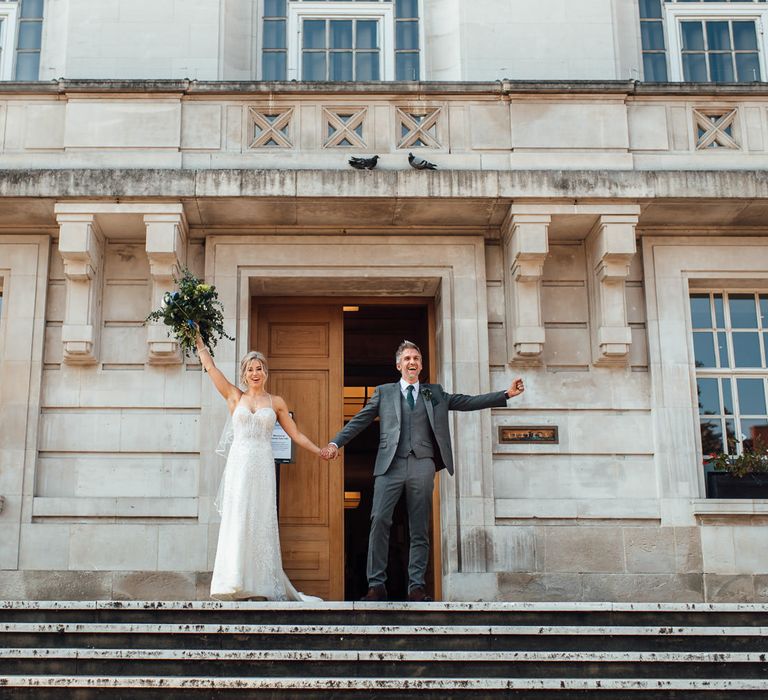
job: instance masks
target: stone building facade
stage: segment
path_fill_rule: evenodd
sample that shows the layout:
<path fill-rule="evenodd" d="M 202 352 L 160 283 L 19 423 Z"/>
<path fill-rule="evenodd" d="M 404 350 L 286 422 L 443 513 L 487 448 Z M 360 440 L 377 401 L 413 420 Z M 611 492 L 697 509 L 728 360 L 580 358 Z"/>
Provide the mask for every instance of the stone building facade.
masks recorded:
<path fill-rule="evenodd" d="M 316 442 L 325 443 L 370 388 L 351 368 L 369 339 L 400 334 L 411 309 L 422 317 L 429 378 L 463 394 L 501 389 L 522 374 L 528 391 L 506 408 L 454 417 L 455 478 L 440 477 L 435 502 L 432 587 L 446 600 L 765 601 L 768 597 L 768 499 L 707 497 L 705 454 L 735 435 L 737 452 L 768 423 L 765 382 L 768 378 L 768 90 L 763 82 L 639 83 L 660 54 L 671 72 L 693 65 L 687 52 L 671 56 L 670 30 L 687 20 L 675 3 L 644 3 L 591 0 L 572 18 L 569 3 L 543 2 L 537 18 L 513 1 L 508 28 L 525 36 L 522 42 L 483 42 L 489 29 L 442 0 L 418 4 L 417 58 L 392 33 L 379 65 L 418 66 L 420 81 L 310 81 L 260 81 L 269 51 L 265 22 L 322 21 L 292 0 L 285 9 L 248 2 L 193 3 L 154 2 L 145 6 L 113 0 L 93 7 L 73 0 L 48 0 L 42 22 L 39 77 L 56 81 L 0 83 L 0 598 L 205 598 L 219 528 L 213 501 L 222 465 L 212 453 L 227 411 L 194 357 L 184 357 L 162 328 L 142 324 L 183 266 L 218 287 L 232 341 L 217 346 L 216 362 L 233 381 L 239 356 L 257 344 L 270 357 L 272 389 L 288 398 L 301 427 Z M 344 512 L 357 510 L 345 461 L 324 464 L 299 454 L 282 468 L 280 510 L 286 568 L 299 587 L 335 600 L 352 596 L 354 526 Z M 734 41 L 765 5 L 722 3 L 713 8 Z M 180 36 L 128 66 L 132 33 L 170 27 Z M 374 346 L 368 376 L 393 371 L 390 346 Z M 348 21 L 406 23 L 400 5 Z M 363 173 L 347 166 L 349 155 L 380 155 L 378 169 Z M 736 71 L 753 59 L 748 38 L 730 53 Z M 435 172 L 409 169 L 409 151 L 436 162 Z M 662 50 L 642 27 L 668 21 Z M 371 311 L 369 331 L 352 317 L 361 310 L 387 309 L 389 321 Z M 568 61 L 568 42 L 580 31 L 578 60 Z M 286 47 L 286 71 L 305 60 Z"/>

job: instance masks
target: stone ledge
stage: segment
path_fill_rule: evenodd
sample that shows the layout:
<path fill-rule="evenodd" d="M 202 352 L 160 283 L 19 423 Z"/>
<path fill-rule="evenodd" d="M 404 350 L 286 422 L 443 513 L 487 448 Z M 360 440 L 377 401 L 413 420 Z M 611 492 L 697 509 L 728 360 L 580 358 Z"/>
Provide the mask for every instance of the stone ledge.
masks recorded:
<path fill-rule="evenodd" d="M 82 498 L 34 497 L 32 511 L 33 518 L 198 518 L 198 498 L 152 498 L 104 497 Z"/>
<path fill-rule="evenodd" d="M 748 516 L 768 516 L 768 499 L 697 499 L 692 501 L 692 511 L 695 516 L 701 518 L 741 517 Z"/>

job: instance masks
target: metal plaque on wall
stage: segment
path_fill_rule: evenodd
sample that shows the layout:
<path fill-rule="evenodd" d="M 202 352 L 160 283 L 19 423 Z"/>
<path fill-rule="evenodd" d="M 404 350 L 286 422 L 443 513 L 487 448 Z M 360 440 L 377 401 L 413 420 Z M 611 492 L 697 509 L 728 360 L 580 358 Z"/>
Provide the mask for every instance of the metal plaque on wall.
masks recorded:
<path fill-rule="evenodd" d="M 558 426 L 516 426 L 512 427 L 504 426 L 499 426 L 499 444 L 559 444 Z"/>

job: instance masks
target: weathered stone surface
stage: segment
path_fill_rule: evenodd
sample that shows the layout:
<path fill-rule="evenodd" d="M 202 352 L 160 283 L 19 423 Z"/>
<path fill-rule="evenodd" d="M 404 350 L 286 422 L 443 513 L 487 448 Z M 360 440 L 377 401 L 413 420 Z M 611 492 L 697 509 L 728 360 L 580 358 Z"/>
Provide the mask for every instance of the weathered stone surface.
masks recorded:
<path fill-rule="evenodd" d="M 670 528 L 661 528 L 629 527 L 623 529 L 627 572 L 643 573 L 671 573 L 675 571 L 675 544 L 674 531 Z"/>
<path fill-rule="evenodd" d="M 754 577 L 748 574 L 726 575 L 705 573 L 703 578 L 706 594 L 706 601 L 711 602 L 755 602 L 755 586 Z"/>
<path fill-rule="evenodd" d="M 498 573 L 498 600 L 513 601 L 561 601 L 566 600 L 573 601 L 582 600 L 582 577 L 578 574 L 552 574 L 542 573 L 532 574 Z"/>
<path fill-rule="evenodd" d="M 116 600 L 188 600 L 197 599 L 196 575 L 177 572 L 157 571 L 133 572 L 128 573 L 116 572 L 113 577 L 112 598 Z"/>
<path fill-rule="evenodd" d="M 698 574 L 624 574 L 612 575 L 584 574 L 583 579 L 583 601 L 621 601 L 625 600 L 640 602 L 698 602 L 704 600 L 702 576 Z"/>
<path fill-rule="evenodd" d="M 703 563 L 701 540 L 701 535 L 699 529 L 694 527 L 679 527 L 674 529 L 675 539 L 675 554 L 676 566 L 675 571 L 678 573 L 694 573 L 702 571 Z"/>
<path fill-rule="evenodd" d="M 617 528 L 586 527 L 550 527 L 545 529 L 544 571 L 549 572 L 621 572 L 625 571 L 623 543 L 621 530 Z"/>

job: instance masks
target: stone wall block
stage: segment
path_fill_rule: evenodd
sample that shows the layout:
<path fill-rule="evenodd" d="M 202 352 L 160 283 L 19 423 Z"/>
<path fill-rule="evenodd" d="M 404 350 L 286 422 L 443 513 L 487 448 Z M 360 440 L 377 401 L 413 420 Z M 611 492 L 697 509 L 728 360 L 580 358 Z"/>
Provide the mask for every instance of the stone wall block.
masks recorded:
<path fill-rule="evenodd" d="M 521 573 L 498 573 L 498 588 L 497 599 L 507 601 L 553 601 L 557 602 L 566 600 L 575 601 L 581 600 L 583 595 L 582 574 Z"/>
<path fill-rule="evenodd" d="M 575 573 L 592 572 L 616 573 L 625 571 L 624 548 L 621 530 L 617 528 L 593 527 L 564 527 L 545 527 L 545 545 L 544 566 L 545 572 L 571 572 Z"/>
<path fill-rule="evenodd" d="M 617 601 L 650 602 L 702 602 L 704 598 L 704 587 L 701 574 L 590 574 L 583 575 L 583 600 L 599 602 L 606 601 Z"/>
<path fill-rule="evenodd" d="M 705 573 L 703 577 L 707 602 L 720 603 L 731 603 L 754 602 L 756 594 L 754 576 L 750 574 L 737 574 L 729 575 Z"/>
<path fill-rule="evenodd" d="M 122 573 L 117 571 L 113 576 L 112 600 L 193 600 L 198 599 L 196 574 L 192 573 L 184 573 L 172 571 L 134 571 Z"/>
<path fill-rule="evenodd" d="M 629 527 L 623 529 L 626 562 L 628 572 L 646 573 L 674 573 L 676 569 L 675 537 L 673 529 L 669 528 L 649 527 Z"/>
<path fill-rule="evenodd" d="M 703 561 L 700 530 L 696 527 L 674 527 L 676 570 L 679 573 L 693 573 L 703 571 Z"/>

